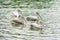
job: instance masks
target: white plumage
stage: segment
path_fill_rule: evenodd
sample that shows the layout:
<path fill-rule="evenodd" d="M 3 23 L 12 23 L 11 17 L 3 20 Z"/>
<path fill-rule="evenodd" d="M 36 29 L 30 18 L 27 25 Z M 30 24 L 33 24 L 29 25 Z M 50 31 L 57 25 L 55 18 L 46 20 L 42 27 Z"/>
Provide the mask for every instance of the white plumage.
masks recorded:
<path fill-rule="evenodd" d="M 41 24 L 33 23 L 31 23 L 30 26 L 32 27 L 41 28 L 43 26 Z"/>
<path fill-rule="evenodd" d="M 37 19 L 37 16 L 28 16 L 25 18 L 29 21 L 37 21 L 38 17 Z"/>
<path fill-rule="evenodd" d="M 14 11 L 13 14 L 15 16 L 18 18 L 19 17 L 19 13 L 16 11 Z"/>

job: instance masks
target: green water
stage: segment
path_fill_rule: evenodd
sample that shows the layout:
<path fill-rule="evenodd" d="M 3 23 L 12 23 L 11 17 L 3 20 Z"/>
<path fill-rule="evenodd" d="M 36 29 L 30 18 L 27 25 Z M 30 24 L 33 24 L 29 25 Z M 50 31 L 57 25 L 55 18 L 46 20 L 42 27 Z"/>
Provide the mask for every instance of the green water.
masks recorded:
<path fill-rule="evenodd" d="M 1 3 L 0 8 L 4 7 L 7 8 L 18 8 L 16 7 L 21 8 L 32 8 L 37 9 L 48 8 L 53 4 L 49 2 L 53 0 L 1 0 L 0 3 L 0 5 Z"/>
<path fill-rule="evenodd" d="M 26 0 L 0 0 L 0 40 L 59 40 L 60 38 L 60 0 L 28 0 L 30 1 Z M 12 25 L 11 22 L 10 22 L 12 17 L 11 16 L 12 13 L 10 13 L 14 10 L 18 9 L 19 8 L 20 8 L 22 12 L 23 12 L 25 16 L 34 15 L 35 12 L 39 12 L 40 13 L 44 23 L 46 23 L 44 24 L 48 26 L 44 27 L 44 29 L 43 30 L 39 29 L 35 29 L 34 27 L 34 29 L 30 29 L 28 26 L 28 28 L 23 26 L 24 25 L 18 25 L 20 26 L 14 25 Z"/>

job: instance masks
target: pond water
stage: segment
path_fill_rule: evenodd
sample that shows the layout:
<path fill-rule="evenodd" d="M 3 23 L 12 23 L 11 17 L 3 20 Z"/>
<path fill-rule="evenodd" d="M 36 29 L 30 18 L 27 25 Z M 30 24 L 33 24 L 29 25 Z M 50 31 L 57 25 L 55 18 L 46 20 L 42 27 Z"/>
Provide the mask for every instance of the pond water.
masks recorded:
<path fill-rule="evenodd" d="M 39 9 L 35 7 L 35 8 L 20 8 L 22 10 L 23 13 L 27 15 L 31 15 L 32 14 L 33 15 L 33 13 L 37 12 L 38 11 L 41 14 L 42 19 L 43 19 L 44 23 L 45 23 L 46 27 L 45 26 L 43 30 L 37 30 L 37 29 L 36 30 L 32 30 L 26 27 L 22 27 L 22 26 L 20 26 L 18 27 L 18 26 L 15 27 L 15 26 L 14 26 L 10 23 L 10 20 L 11 20 L 11 13 L 14 10 L 18 8 L 0 8 L 0 40 L 60 40 L 60 0 L 54 0 L 54 1 L 51 1 L 51 3 L 54 3 L 49 8 L 42 8 L 42 9 Z M 36 8 L 36 9 L 35 9 Z M 30 13 L 31 13 L 31 14 Z"/>

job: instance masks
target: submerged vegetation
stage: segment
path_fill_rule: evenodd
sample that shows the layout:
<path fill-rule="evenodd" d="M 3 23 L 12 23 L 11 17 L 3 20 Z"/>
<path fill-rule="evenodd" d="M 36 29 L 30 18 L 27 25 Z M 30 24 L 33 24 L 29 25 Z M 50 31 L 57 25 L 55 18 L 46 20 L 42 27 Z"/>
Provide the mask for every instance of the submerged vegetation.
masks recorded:
<path fill-rule="evenodd" d="M 0 8 L 4 8 L 2 7 L 9 8 L 32 8 L 37 9 L 48 8 L 52 5 L 51 1 L 53 0 L 1 0 L 3 1 L 0 0 Z"/>

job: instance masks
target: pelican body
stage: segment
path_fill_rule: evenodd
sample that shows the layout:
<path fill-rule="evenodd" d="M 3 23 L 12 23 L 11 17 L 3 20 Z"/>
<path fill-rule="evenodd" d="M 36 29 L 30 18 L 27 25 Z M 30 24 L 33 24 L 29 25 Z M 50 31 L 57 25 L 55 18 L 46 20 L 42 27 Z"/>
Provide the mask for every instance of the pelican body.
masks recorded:
<path fill-rule="evenodd" d="M 37 24 L 35 23 L 31 23 L 30 26 L 32 27 L 41 28 L 42 25 Z"/>
<path fill-rule="evenodd" d="M 13 21 L 12 19 L 12 24 L 15 23 L 20 24 L 24 24 L 22 21 L 14 19 Z"/>
<path fill-rule="evenodd" d="M 35 16 L 28 16 L 26 19 L 29 21 L 37 21 L 38 18 Z"/>

